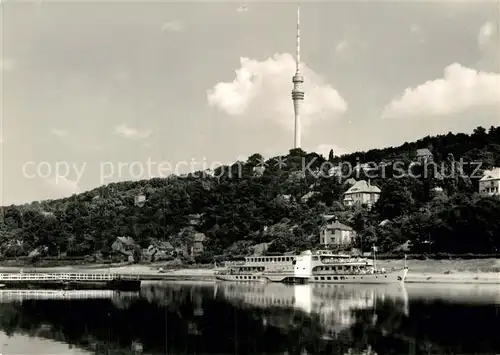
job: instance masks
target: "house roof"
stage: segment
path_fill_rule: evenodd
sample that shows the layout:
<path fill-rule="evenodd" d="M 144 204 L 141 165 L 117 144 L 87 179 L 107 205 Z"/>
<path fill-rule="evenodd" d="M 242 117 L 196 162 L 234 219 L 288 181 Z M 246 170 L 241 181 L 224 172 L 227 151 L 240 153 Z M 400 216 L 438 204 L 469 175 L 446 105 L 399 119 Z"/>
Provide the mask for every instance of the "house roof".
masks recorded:
<path fill-rule="evenodd" d="M 428 156 L 432 156 L 432 155 L 431 151 L 427 148 L 423 148 L 421 149 L 417 149 L 417 156 L 419 157 Z"/>
<path fill-rule="evenodd" d="M 165 249 L 174 249 L 170 242 L 166 241 L 162 241 L 158 243 L 158 246 Z"/>
<path fill-rule="evenodd" d="M 126 245 L 130 246 L 135 245 L 135 242 L 133 238 L 131 237 L 118 237 L 117 240 Z"/>
<path fill-rule="evenodd" d="M 382 191 L 376 186 L 368 184 L 365 180 L 361 180 L 357 182 L 346 191 L 345 195 L 348 195 L 356 193 L 379 193 Z"/>
<path fill-rule="evenodd" d="M 324 226 L 324 228 L 332 229 L 336 229 L 346 231 L 350 231 L 354 230 L 352 228 L 341 223 L 337 221 L 336 221 L 332 223 Z"/>
<path fill-rule="evenodd" d="M 488 170 L 484 172 L 483 177 L 479 180 L 482 181 L 493 180 L 500 179 L 500 168 L 496 167 L 491 170 Z"/>

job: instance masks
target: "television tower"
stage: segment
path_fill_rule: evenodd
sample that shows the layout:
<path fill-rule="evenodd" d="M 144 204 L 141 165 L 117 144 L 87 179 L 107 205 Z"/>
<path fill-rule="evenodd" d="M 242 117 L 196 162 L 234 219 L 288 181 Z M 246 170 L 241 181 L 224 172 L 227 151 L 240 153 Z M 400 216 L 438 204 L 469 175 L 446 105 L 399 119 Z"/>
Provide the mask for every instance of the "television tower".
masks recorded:
<path fill-rule="evenodd" d="M 292 98 L 294 106 L 295 119 L 294 124 L 295 133 L 294 138 L 294 149 L 301 148 L 301 132 L 300 111 L 302 103 L 304 99 L 304 93 L 302 87 L 304 80 L 302 75 L 300 71 L 300 6 L 297 6 L 297 15 L 296 50 L 296 70 L 295 74 L 292 79 L 293 83 Z"/>

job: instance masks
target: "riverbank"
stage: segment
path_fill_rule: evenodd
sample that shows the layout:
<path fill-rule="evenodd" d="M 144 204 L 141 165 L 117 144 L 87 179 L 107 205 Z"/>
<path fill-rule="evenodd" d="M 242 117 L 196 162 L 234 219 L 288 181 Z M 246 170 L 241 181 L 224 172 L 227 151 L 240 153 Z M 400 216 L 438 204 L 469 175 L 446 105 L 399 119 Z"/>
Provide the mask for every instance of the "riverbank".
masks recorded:
<path fill-rule="evenodd" d="M 411 283 L 448 283 L 471 284 L 500 284 L 500 259 L 474 259 L 470 260 L 407 260 L 409 271 L 406 282 Z M 160 274 L 159 269 L 165 267 L 164 263 L 142 265 L 84 265 L 36 268 L 37 267 L 20 267 L 0 266 L 0 273 L 21 272 L 45 272 L 58 273 L 62 272 L 75 273 L 113 273 L 143 275 L 152 274 L 161 275 L 163 280 L 204 281 L 210 281 L 215 280 L 213 268 L 188 268 L 166 269 Z M 404 267 L 404 260 L 382 260 L 377 262 L 377 266 L 387 270 Z"/>

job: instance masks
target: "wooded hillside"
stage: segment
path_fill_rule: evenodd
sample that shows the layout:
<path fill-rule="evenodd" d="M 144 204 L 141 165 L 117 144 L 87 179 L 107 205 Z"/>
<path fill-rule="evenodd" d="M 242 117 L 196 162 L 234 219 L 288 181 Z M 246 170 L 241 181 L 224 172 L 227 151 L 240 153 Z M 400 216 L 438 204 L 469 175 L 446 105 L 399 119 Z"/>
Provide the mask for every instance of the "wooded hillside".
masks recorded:
<path fill-rule="evenodd" d="M 322 222 L 321 215 L 327 213 L 336 215 L 340 221 L 353 227 L 358 233 L 365 249 L 376 243 L 381 251 L 391 251 L 410 239 L 413 253 L 497 253 L 500 249 L 500 198 L 477 195 L 480 172 L 471 175 L 477 166 L 469 162 L 481 162 L 481 171 L 500 165 L 500 127 L 492 127 L 488 130 L 478 126 L 471 135 L 461 133 L 430 137 L 400 146 L 354 153 L 340 157 L 331 152 L 329 157 L 293 149 L 286 157 L 268 159 L 263 170 L 259 154 L 251 155 L 246 162 L 237 162 L 231 167 L 222 167 L 214 172 L 217 178 L 206 174 L 114 183 L 64 199 L 36 202 L 27 205 L 3 207 L 0 226 L 0 252 L 5 257 L 26 256 L 34 250 L 43 250 L 48 255 L 82 256 L 97 253 L 107 254 L 116 237 L 130 236 L 145 249 L 155 240 L 169 241 L 175 248 L 191 244 L 195 233 L 204 233 L 206 237 L 204 259 L 225 253 L 240 254 L 248 252 L 251 245 L 273 241 L 270 251 L 311 248 L 319 242 L 318 233 Z M 343 207 L 342 196 L 348 187 L 343 183 L 352 176 L 357 180 L 367 178 L 367 173 L 371 184 L 381 188 L 380 199 L 371 210 L 361 207 L 351 209 Z M 427 177 L 396 176 L 392 165 L 398 161 L 408 170 L 418 148 L 430 148 L 440 173 L 434 174 L 429 166 Z M 341 179 L 328 175 L 328 169 L 346 161 L 352 166 L 372 162 L 379 165 L 375 171 L 346 174 Z M 146 201 L 137 206 L 134 198 L 144 194 Z M 463 168 L 463 174 L 451 173 L 456 165 Z M 411 171 L 423 168 L 415 165 Z"/>

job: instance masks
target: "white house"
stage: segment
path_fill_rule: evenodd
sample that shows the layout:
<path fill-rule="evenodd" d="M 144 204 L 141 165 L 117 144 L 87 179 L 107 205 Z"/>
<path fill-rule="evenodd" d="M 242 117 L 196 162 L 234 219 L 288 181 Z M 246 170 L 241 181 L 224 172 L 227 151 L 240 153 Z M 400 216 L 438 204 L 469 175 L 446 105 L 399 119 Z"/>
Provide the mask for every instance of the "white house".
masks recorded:
<path fill-rule="evenodd" d="M 424 149 L 417 149 L 416 154 L 416 160 L 422 163 L 430 162 L 433 161 L 433 155 L 431 151 L 427 148 L 422 148 Z"/>
<path fill-rule="evenodd" d="M 332 218 L 331 220 L 326 222 L 326 224 L 321 227 L 320 232 L 320 244 L 325 246 L 329 246 L 333 245 L 338 246 L 347 245 L 351 244 L 354 240 L 356 236 L 355 231 L 350 227 L 343 224 Z"/>
<path fill-rule="evenodd" d="M 489 171 L 485 171 L 483 176 L 479 182 L 479 193 L 492 196 L 496 195 L 500 195 L 500 168 L 497 167 Z"/>
<path fill-rule="evenodd" d="M 364 205 L 371 207 L 379 199 L 381 191 L 377 186 L 371 185 L 369 181 L 359 180 L 345 192 L 343 202 L 345 206 Z"/>

